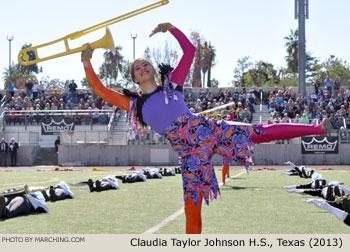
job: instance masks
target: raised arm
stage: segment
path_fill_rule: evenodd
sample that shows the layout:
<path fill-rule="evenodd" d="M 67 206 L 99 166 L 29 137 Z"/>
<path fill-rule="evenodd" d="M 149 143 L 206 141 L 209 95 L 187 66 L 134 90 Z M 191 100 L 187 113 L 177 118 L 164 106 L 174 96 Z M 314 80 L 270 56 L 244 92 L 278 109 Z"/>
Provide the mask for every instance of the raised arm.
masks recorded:
<path fill-rule="evenodd" d="M 112 104 L 124 110 L 129 111 L 130 109 L 130 102 L 131 98 L 125 95 L 104 86 L 96 74 L 91 64 L 90 59 L 92 55 L 92 50 L 89 45 L 87 49 L 82 53 L 82 61 L 83 63 L 86 76 L 95 94 Z"/>
<path fill-rule="evenodd" d="M 152 32 L 150 36 L 158 32 L 163 32 L 170 31 L 170 32 L 178 41 L 183 51 L 183 55 L 180 60 L 179 63 L 173 72 L 172 77 L 172 81 L 178 85 L 183 86 L 185 80 L 191 66 L 195 53 L 196 49 L 193 45 L 188 39 L 180 30 L 169 23 L 162 23 L 164 24 L 159 24 Z"/>

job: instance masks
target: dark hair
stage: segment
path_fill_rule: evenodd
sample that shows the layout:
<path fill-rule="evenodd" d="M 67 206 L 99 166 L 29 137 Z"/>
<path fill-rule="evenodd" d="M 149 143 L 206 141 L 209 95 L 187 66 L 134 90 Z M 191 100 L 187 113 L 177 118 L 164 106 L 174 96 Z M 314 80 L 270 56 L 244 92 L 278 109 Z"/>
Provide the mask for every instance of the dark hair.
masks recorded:
<path fill-rule="evenodd" d="M 168 76 L 169 73 L 173 71 L 174 68 L 169 65 L 170 64 L 164 64 L 162 63 L 158 65 L 160 76 L 161 74 L 161 82 L 163 86 L 166 76 Z"/>
<path fill-rule="evenodd" d="M 137 98 L 136 103 L 136 105 L 137 115 L 136 115 L 138 122 L 142 128 L 144 128 L 148 125 L 143 121 L 142 111 L 142 108 L 143 104 L 145 101 L 146 100 L 142 99 L 141 94 L 137 92 L 133 92 L 127 89 L 123 89 L 123 94 L 129 97 L 133 98 Z"/>

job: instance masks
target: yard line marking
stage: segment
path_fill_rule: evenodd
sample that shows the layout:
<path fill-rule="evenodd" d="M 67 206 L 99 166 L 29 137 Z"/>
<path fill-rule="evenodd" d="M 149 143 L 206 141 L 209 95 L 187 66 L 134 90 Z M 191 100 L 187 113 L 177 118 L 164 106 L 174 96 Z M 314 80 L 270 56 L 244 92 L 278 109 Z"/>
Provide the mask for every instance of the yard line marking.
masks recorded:
<path fill-rule="evenodd" d="M 161 228 L 167 225 L 172 221 L 182 214 L 184 213 L 184 207 L 183 207 L 177 211 L 153 227 L 143 233 L 144 234 L 151 234 L 157 231 Z M 245 171 L 242 171 L 234 176 L 227 179 L 226 181 L 230 180 L 231 179 L 235 178 L 245 173 Z M 219 187 L 223 185 L 222 181 L 219 185 Z"/>
<path fill-rule="evenodd" d="M 239 173 L 234 176 L 227 179 L 226 181 L 230 180 L 231 179 L 235 178 L 245 173 L 245 171 L 243 171 Z M 222 181 L 219 185 L 220 186 L 224 185 L 223 184 Z"/>
<path fill-rule="evenodd" d="M 183 213 L 184 213 L 184 207 L 183 207 L 176 212 L 168 217 L 158 224 L 151 228 L 142 234 L 151 234 L 157 231 L 161 228 L 165 226 L 170 222 L 179 216 Z"/>

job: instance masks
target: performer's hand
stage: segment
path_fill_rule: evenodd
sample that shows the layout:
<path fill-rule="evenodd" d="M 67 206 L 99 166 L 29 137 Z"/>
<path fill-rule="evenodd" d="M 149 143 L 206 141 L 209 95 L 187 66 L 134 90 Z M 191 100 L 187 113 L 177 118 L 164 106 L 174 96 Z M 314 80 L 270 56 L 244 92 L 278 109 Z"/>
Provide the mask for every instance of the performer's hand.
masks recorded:
<path fill-rule="evenodd" d="M 82 62 L 86 62 L 90 60 L 92 57 L 93 52 L 94 50 L 92 49 L 90 44 L 88 43 L 84 45 L 88 46 L 87 47 L 83 52 L 82 50 L 81 56 L 81 60 Z"/>
<path fill-rule="evenodd" d="M 153 30 L 151 34 L 148 36 L 150 37 L 159 32 L 164 32 L 162 33 L 169 31 L 173 26 L 169 23 L 160 23 L 162 24 L 158 24 L 158 26 L 154 29 Z"/>

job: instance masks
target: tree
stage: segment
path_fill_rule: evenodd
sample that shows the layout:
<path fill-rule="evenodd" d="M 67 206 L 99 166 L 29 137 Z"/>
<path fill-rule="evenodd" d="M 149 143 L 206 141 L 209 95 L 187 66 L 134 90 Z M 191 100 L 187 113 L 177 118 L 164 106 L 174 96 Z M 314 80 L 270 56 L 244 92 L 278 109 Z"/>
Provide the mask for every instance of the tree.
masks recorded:
<path fill-rule="evenodd" d="M 23 69 L 20 64 L 16 64 L 11 66 L 11 81 L 17 89 L 23 89 L 25 88 L 25 84 L 29 81 L 27 80 L 32 80 L 32 81 L 36 80 L 36 76 L 33 73 L 29 72 L 22 72 Z M 3 78 L 5 81 L 5 88 L 7 88 L 9 77 L 9 68 L 5 68 L 4 72 L 3 73 Z"/>
<path fill-rule="evenodd" d="M 246 82 L 245 78 L 245 74 L 247 73 L 249 69 L 253 64 L 250 60 L 250 56 L 246 56 L 242 58 L 239 58 L 237 62 L 237 66 L 234 70 L 234 75 L 236 86 L 245 86 Z"/>
<path fill-rule="evenodd" d="M 190 40 L 195 47 L 196 49 L 194 60 L 189 75 L 190 82 L 191 82 L 193 87 L 202 87 L 201 78 L 201 41 L 203 41 L 203 40 L 198 32 L 194 31 L 192 31 L 190 35 Z"/>
<path fill-rule="evenodd" d="M 210 42 L 205 41 L 201 47 L 201 52 L 202 50 L 201 57 L 201 68 L 203 75 L 203 85 L 205 85 L 205 77 L 207 72 L 208 72 L 208 76 L 207 87 L 210 87 L 210 78 L 211 68 L 214 64 L 215 66 L 215 56 L 216 56 L 214 47 L 211 46 Z"/>
<path fill-rule="evenodd" d="M 287 65 L 287 72 L 291 73 L 295 75 L 298 74 L 298 29 L 294 30 L 290 30 L 290 34 L 283 39 L 286 41 L 285 47 L 286 47 L 287 56 L 285 56 L 286 61 Z M 311 52 L 306 52 L 306 60 L 305 64 L 306 79 L 310 81 L 316 74 L 316 67 L 319 61 L 316 57 L 313 57 Z M 287 77 L 290 78 L 290 76 Z"/>
<path fill-rule="evenodd" d="M 179 48 L 172 43 L 167 40 L 165 40 L 165 42 L 164 47 L 152 48 L 152 52 L 148 46 L 144 52 L 144 57 L 149 60 L 156 66 L 157 66 L 163 63 L 163 64 L 167 64 L 173 67 L 174 67 L 178 64 L 179 58 Z"/>
<path fill-rule="evenodd" d="M 122 71 L 122 65 L 123 57 L 120 52 L 123 48 L 120 46 L 116 46 L 115 49 L 115 54 L 114 54 L 110 51 L 106 51 L 104 54 L 104 62 L 100 67 L 99 72 L 99 76 L 102 81 L 109 87 L 118 87 L 117 79 L 118 77 L 118 73 Z"/>
<path fill-rule="evenodd" d="M 210 86 L 207 87 L 214 87 L 214 88 L 219 86 L 219 81 L 214 78 L 210 80 Z"/>
<path fill-rule="evenodd" d="M 125 88 L 129 88 L 129 86 L 131 87 L 135 87 L 135 83 L 132 81 L 130 72 L 130 68 L 131 62 L 129 61 L 122 61 L 122 72 L 121 70 L 122 78 L 121 83 Z"/>
<path fill-rule="evenodd" d="M 195 87 L 202 87 L 201 76 L 201 47 L 200 43 L 198 43 L 196 49 L 193 66 L 192 75 L 192 86 Z"/>
<path fill-rule="evenodd" d="M 23 66 L 18 63 L 16 64 L 11 63 L 11 82 L 14 83 L 14 86 L 19 89 L 23 89 L 25 84 L 29 80 L 36 80 L 36 78 L 35 74 L 37 74 L 42 71 L 42 67 L 39 68 L 37 64 L 35 64 L 28 66 Z M 5 68 L 4 72 L 3 73 L 3 78 L 5 81 L 5 88 L 7 88 L 7 84 L 9 80 L 9 68 Z M 28 51 L 27 53 L 29 57 L 29 61 L 31 61 L 36 59 L 34 51 Z M 21 48 L 21 50 L 32 47 L 32 44 L 24 44 Z"/>
<path fill-rule="evenodd" d="M 89 82 L 87 78 L 86 77 L 82 77 L 84 78 L 81 80 L 81 86 L 86 88 L 90 88 L 91 87 Z"/>
<path fill-rule="evenodd" d="M 209 41 L 209 45 L 208 60 L 208 76 L 207 80 L 208 78 L 207 86 L 210 87 L 214 87 L 211 83 L 211 68 L 215 66 L 215 60 L 216 56 L 215 49 L 211 44 Z M 213 83 L 215 83 L 214 81 Z"/>
<path fill-rule="evenodd" d="M 324 62 L 317 66 L 315 78 L 320 80 L 323 81 L 328 74 L 332 80 L 333 78 L 333 80 L 337 77 L 339 77 L 341 85 L 346 86 L 350 85 L 350 66 L 346 61 L 336 57 L 334 55 L 330 55 Z"/>
<path fill-rule="evenodd" d="M 262 61 L 259 61 L 254 64 L 252 68 L 245 73 L 243 78 L 246 80 L 246 85 L 249 86 L 255 86 L 259 87 L 266 86 L 274 86 L 280 82 L 279 78 L 277 75 L 277 70 L 275 70 L 273 64 Z"/>
<path fill-rule="evenodd" d="M 286 48 L 287 56 L 285 57 L 287 65 L 287 69 L 289 72 L 297 74 L 298 72 L 298 29 L 294 30 L 294 32 L 291 28 L 290 33 L 288 36 L 284 37 L 284 39 L 286 42 L 285 46 Z"/>
<path fill-rule="evenodd" d="M 41 78 L 41 80 L 45 88 L 46 89 L 50 90 L 55 89 L 64 89 L 67 81 L 69 82 L 69 80 L 68 80 L 64 82 L 58 79 L 52 79 L 51 81 L 49 76 L 45 76 Z"/>

